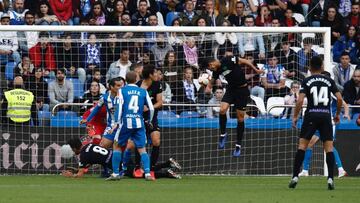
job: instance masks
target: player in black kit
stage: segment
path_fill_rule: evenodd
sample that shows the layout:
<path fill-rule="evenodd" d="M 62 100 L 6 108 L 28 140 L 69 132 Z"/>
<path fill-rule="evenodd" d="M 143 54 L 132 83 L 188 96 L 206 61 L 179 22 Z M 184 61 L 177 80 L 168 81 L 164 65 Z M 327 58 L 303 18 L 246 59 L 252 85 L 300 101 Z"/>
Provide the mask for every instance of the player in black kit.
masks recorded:
<path fill-rule="evenodd" d="M 243 137 L 244 131 L 244 119 L 246 112 L 246 106 L 249 100 L 250 93 L 247 86 L 247 82 L 245 76 L 245 72 L 241 66 L 242 64 L 253 68 L 259 75 L 262 71 L 258 69 L 249 61 L 245 59 L 239 58 L 234 56 L 230 57 L 229 56 L 222 59 L 221 61 L 216 59 L 212 59 L 208 61 L 208 69 L 213 71 L 213 78 L 211 83 L 214 84 L 221 74 L 225 78 L 228 83 L 228 86 L 225 94 L 221 102 L 219 120 L 220 125 L 220 129 L 219 148 L 223 149 L 225 145 L 227 135 L 226 131 L 226 127 L 227 119 L 226 114 L 231 104 L 234 104 L 236 109 L 238 122 L 237 125 L 237 140 L 233 156 L 239 157 L 241 153 L 241 142 Z"/>
<path fill-rule="evenodd" d="M 295 188 L 299 179 L 298 176 L 302 164 L 304 159 L 305 152 L 311 138 L 317 129 L 320 134 L 320 138 L 323 142 L 324 151 L 326 152 L 326 161 L 328 169 L 328 177 L 327 182 L 329 191 L 334 189 L 334 182 L 333 178 L 334 168 L 333 139 L 333 129 L 331 117 L 331 93 L 333 93 L 337 100 L 337 106 L 336 113 L 333 120 L 337 125 L 340 121 L 340 113 L 343 100 L 341 94 L 337 88 L 335 82 L 330 78 L 321 74 L 323 71 L 323 62 L 321 58 L 317 56 L 313 56 L 310 61 L 310 68 L 311 76 L 305 79 L 302 83 L 299 96 L 297 101 L 293 118 L 293 127 L 296 128 L 299 114 L 303 104 L 304 98 L 307 97 L 307 107 L 301 129 L 298 149 L 295 156 L 292 179 L 289 184 L 289 188 Z"/>

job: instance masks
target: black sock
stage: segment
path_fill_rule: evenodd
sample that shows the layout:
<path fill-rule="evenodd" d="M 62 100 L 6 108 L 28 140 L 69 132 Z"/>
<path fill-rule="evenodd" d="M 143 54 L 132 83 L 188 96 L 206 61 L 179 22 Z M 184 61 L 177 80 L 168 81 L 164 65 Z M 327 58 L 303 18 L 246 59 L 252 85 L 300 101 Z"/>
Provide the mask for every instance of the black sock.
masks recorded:
<path fill-rule="evenodd" d="M 141 168 L 141 157 L 138 151 L 136 149 L 135 152 L 135 167 L 136 169 Z"/>
<path fill-rule="evenodd" d="M 244 122 L 238 122 L 237 125 L 237 143 L 235 144 L 240 145 L 241 145 L 242 139 L 243 139 L 244 129 L 245 127 Z"/>
<path fill-rule="evenodd" d="M 295 157 L 293 169 L 293 178 L 296 177 L 298 177 L 299 171 L 300 173 L 300 168 L 303 162 L 305 154 L 305 151 L 300 149 L 298 149 Z"/>
<path fill-rule="evenodd" d="M 220 132 L 221 134 L 225 134 L 226 132 L 226 128 L 227 118 L 226 114 L 222 115 L 221 113 L 219 116 Z"/>
<path fill-rule="evenodd" d="M 152 148 L 150 160 L 151 162 L 151 166 L 152 170 L 154 170 L 154 166 L 155 166 L 158 160 L 159 154 L 159 152 L 160 146 L 153 146 Z"/>
<path fill-rule="evenodd" d="M 328 178 L 329 178 L 333 179 L 334 175 L 334 163 L 335 161 L 333 152 L 327 152 L 326 155 L 326 161 L 328 169 Z"/>

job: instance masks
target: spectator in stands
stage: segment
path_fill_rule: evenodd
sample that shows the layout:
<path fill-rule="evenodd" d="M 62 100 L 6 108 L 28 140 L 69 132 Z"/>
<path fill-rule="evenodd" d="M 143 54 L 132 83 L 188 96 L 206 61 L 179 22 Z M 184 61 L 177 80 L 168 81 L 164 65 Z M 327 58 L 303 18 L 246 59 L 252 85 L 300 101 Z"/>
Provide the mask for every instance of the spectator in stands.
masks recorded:
<path fill-rule="evenodd" d="M 89 19 L 89 24 L 91 25 L 95 25 L 99 26 L 100 25 L 104 25 L 106 21 L 106 18 L 105 11 L 101 2 L 102 1 L 95 1 L 92 6 L 92 8 L 91 12 L 87 15 L 87 19 Z"/>
<path fill-rule="evenodd" d="M 298 67 L 299 72 L 305 76 L 307 75 L 310 60 L 313 56 L 317 56 L 318 55 L 313 49 L 312 51 L 313 42 L 313 38 L 307 37 L 303 39 L 303 48 L 297 52 L 297 56 L 298 62 L 297 61 Z"/>
<path fill-rule="evenodd" d="M 139 61 L 145 66 L 145 65 L 150 64 L 154 64 L 155 62 L 155 58 L 152 52 L 151 51 L 147 51 L 145 50 L 141 55 L 141 57 Z"/>
<path fill-rule="evenodd" d="M 101 72 L 98 68 L 94 68 L 92 73 L 91 78 L 89 78 L 86 84 L 86 89 L 90 89 L 91 85 L 92 82 L 95 81 L 99 84 L 100 88 L 100 93 L 103 94 L 106 92 L 106 87 L 104 85 L 105 83 L 102 76 Z"/>
<path fill-rule="evenodd" d="M 302 5 L 304 1 L 302 0 L 288 0 L 284 1 L 286 2 L 286 9 L 290 9 L 295 13 L 299 13 L 304 15 L 303 12 L 303 7 Z"/>
<path fill-rule="evenodd" d="M 24 0 L 17 0 L 13 1 L 13 8 L 10 12 L 9 10 L 10 20 L 10 25 L 24 25 L 24 20 L 25 14 L 28 10 L 29 9 L 24 9 Z"/>
<path fill-rule="evenodd" d="M 187 37 L 183 44 L 183 46 L 185 58 L 186 63 L 191 66 L 198 67 L 198 51 L 196 45 L 195 38 L 193 37 Z"/>
<path fill-rule="evenodd" d="M 92 4 L 93 4 L 95 0 L 72 0 L 73 4 L 72 3 L 73 15 L 73 21 L 74 25 L 79 25 L 81 20 L 81 19 L 85 19 L 86 16 L 91 12 Z"/>
<path fill-rule="evenodd" d="M 173 51 L 173 48 L 166 42 L 165 35 L 162 33 L 157 33 L 157 35 L 156 44 L 151 47 L 150 50 L 154 56 L 155 60 L 156 67 L 160 67 L 163 66 L 165 57 L 166 55 L 169 51 Z"/>
<path fill-rule="evenodd" d="M 340 58 L 340 63 L 338 64 L 333 68 L 334 80 L 340 92 L 342 92 L 344 88 L 343 88 L 345 83 L 351 79 L 355 69 L 355 67 L 351 66 L 350 62 L 350 58 L 349 53 L 345 52 L 343 52 Z"/>
<path fill-rule="evenodd" d="M 85 60 L 84 67 L 86 67 L 86 70 L 87 74 L 91 74 L 92 70 L 95 66 L 100 67 L 100 63 L 101 63 L 100 59 L 101 53 L 100 54 L 101 49 L 99 48 L 101 48 L 99 43 L 97 43 L 97 38 L 96 34 L 92 33 L 93 34 L 89 34 L 88 43 L 82 46 L 80 52 L 82 52 L 81 54 L 84 56 Z"/>
<path fill-rule="evenodd" d="M 86 80 L 86 74 L 85 70 L 82 66 L 80 52 L 80 48 L 78 44 L 75 40 L 72 39 L 72 37 L 71 33 L 65 33 L 62 38 L 62 43 L 57 44 L 56 49 L 56 55 L 57 67 L 65 68 L 67 71 L 67 77 L 71 76 L 79 78 L 80 81 L 84 84 Z"/>
<path fill-rule="evenodd" d="M 353 74 L 352 79 L 345 83 L 343 93 L 344 100 L 347 104 L 354 105 L 360 105 L 360 69 L 356 69 Z M 360 108 L 352 108 L 352 114 L 356 113 L 360 113 Z"/>
<path fill-rule="evenodd" d="M 20 55 L 18 51 L 18 43 L 17 34 L 16 32 L 8 31 L 3 31 L 1 32 L 0 33 L 0 66 L 5 65 L 10 61 L 15 61 L 13 62 L 19 63 L 21 60 Z M 5 26 L 10 24 L 10 17 L 7 13 L 3 13 L 5 14 L 2 14 L 0 22 L 1 22 L 1 25 Z"/>
<path fill-rule="evenodd" d="M 289 43 L 287 36 L 282 39 L 281 45 L 281 49 L 278 53 L 277 51 L 279 61 L 280 62 L 278 63 L 283 65 L 285 69 L 285 74 L 286 78 L 293 80 L 297 80 L 301 81 L 306 77 L 298 70 L 297 57 L 297 53 L 291 49 L 290 48 L 290 41 Z"/>
<path fill-rule="evenodd" d="M 116 61 L 111 64 L 106 75 L 106 82 L 107 82 L 113 78 L 120 77 L 124 78 L 126 77 L 126 73 L 130 71 L 130 67 L 132 63 L 129 61 L 129 57 L 130 53 L 128 49 L 124 48 L 123 48 L 120 53 L 120 58 Z"/>
<path fill-rule="evenodd" d="M 73 25 L 72 16 L 72 0 L 49 0 L 50 5 L 54 13 L 57 17 L 59 21 L 62 25 Z"/>
<path fill-rule="evenodd" d="M 344 20 L 347 27 L 351 26 L 358 27 L 360 26 L 359 11 L 360 13 L 360 5 L 359 1 L 357 2 L 354 1 L 351 7 L 351 12 Z"/>
<path fill-rule="evenodd" d="M 32 64 L 30 59 L 29 56 L 25 55 L 22 56 L 22 61 L 18 64 L 16 66 L 14 70 L 14 75 L 17 76 L 21 76 L 26 83 L 30 78 L 30 77 L 34 77 L 33 76 L 35 69 L 34 65 Z"/>
<path fill-rule="evenodd" d="M 171 89 L 174 91 L 174 96 L 173 100 L 177 103 L 188 104 L 194 104 L 196 103 L 197 91 L 198 91 L 194 83 L 193 78 L 193 70 L 190 66 L 186 66 L 184 70 L 184 75 L 182 80 L 178 80 L 177 85 L 175 89 Z M 177 108 L 177 113 L 179 113 L 182 111 L 196 111 L 196 107 L 181 107 Z"/>
<path fill-rule="evenodd" d="M 27 89 L 33 93 L 35 98 L 37 109 L 39 111 L 50 111 L 49 107 L 48 88 L 48 83 L 43 80 L 43 72 L 44 72 L 42 68 L 36 68 L 34 75 L 34 76 L 29 78 L 25 85 L 26 85 L 26 89 Z"/>
<path fill-rule="evenodd" d="M 168 39 L 168 43 L 175 49 L 175 47 L 182 45 L 184 40 L 184 35 L 181 34 L 176 32 L 169 32 L 171 33 L 167 35 Z M 177 27 L 181 26 L 181 23 L 179 18 L 177 18 L 172 21 L 171 26 L 173 26 Z"/>
<path fill-rule="evenodd" d="M 212 52 L 213 38 L 211 34 L 207 33 L 198 33 L 198 34 L 194 36 L 196 40 L 196 46 L 198 50 L 198 54 L 199 64 L 203 64 L 203 62 L 207 60 L 209 57 L 213 55 Z M 202 17 L 199 17 L 196 22 L 196 25 L 199 27 L 205 27 L 206 25 L 206 19 Z M 178 58 L 184 58 L 184 56 L 182 56 L 179 54 L 178 53 Z"/>
<path fill-rule="evenodd" d="M 232 26 L 242 26 L 244 25 L 245 15 L 245 5 L 243 1 L 237 1 L 236 4 L 236 11 L 228 16 L 228 20 L 229 20 Z"/>
<path fill-rule="evenodd" d="M 359 58 L 357 56 L 359 50 L 357 34 L 358 35 L 356 28 L 356 27 L 351 25 L 347 28 L 347 32 L 343 35 L 341 36 L 339 40 L 336 41 L 333 47 L 333 61 L 339 63 L 341 55 L 344 51 L 349 53 L 350 59 L 351 59 L 351 63 L 356 64 L 360 63 L 359 62 Z"/>
<path fill-rule="evenodd" d="M 237 42 L 237 37 L 235 33 L 215 33 L 215 41 L 213 47 L 214 56 L 215 56 L 218 58 L 217 56 L 224 56 L 225 51 L 230 51 L 236 54 L 237 52 L 237 46 L 236 48 Z M 224 20 L 222 26 L 231 26 L 231 24 L 228 20 Z"/>
<path fill-rule="evenodd" d="M 127 12 L 126 12 L 121 15 L 121 25 L 124 26 L 131 26 L 131 17 L 129 13 Z M 120 33 L 119 38 L 126 39 L 128 39 L 134 36 L 134 33 L 130 32 L 125 32 L 127 33 Z"/>
<path fill-rule="evenodd" d="M 265 3 L 265 0 L 248 0 L 244 1 L 241 2 L 244 2 L 245 6 L 245 16 L 248 15 L 256 16 L 257 15 L 259 6 Z"/>
<path fill-rule="evenodd" d="M 286 91 L 285 80 L 286 80 L 285 73 L 285 69 L 282 65 L 278 64 L 278 60 L 276 55 L 272 53 L 269 53 L 268 60 L 268 64 L 265 64 L 263 68 L 264 73 L 260 76 L 263 87 L 264 86 L 266 94 L 266 98 L 277 96 L 281 97 L 285 96 L 287 89 Z"/>
<path fill-rule="evenodd" d="M 310 25 L 311 26 L 316 27 L 320 27 L 320 22 L 321 20 L 324 16 L 326 9 L 332 4 L 332 0 L 311 0 L 309 11 L 311 11 L 308 15 L 308 22 Z"/>
<path fill-rule="evenodd" d="M 106 73 L 106 71 L 110 66 L 111 63 L 117 60 L 120 55 L 120 43 L 116 41 L 118 40 L 117 37 L 116 33 L 110 33 L 109 32 L 108 37 L 105 42 L 104 41 L 101 47 L 101 55 L 102 67 L 105 67 L 101 70 L 104 70 L 105 72 L 101 73 L 105 75 Z"/>
<path fill-rule="evenodd" d="M 61 25 L 61 23 L 57 16 L 54 14 L 52 9 L 50 6 L 49 2 L 45 0 L 44 0 L 39 3 L 39 8 L 37 12 L 37 15 L 35 20 L 35 24 L 38 25 L 52 25 L 56 26 Z M 58 36 L 62 33 L 56 32 L 50 32 L 52 36 L 60 37 Z"/>
<path fill-rule="evenodd" d="M 144 49 L 148 50 L 154 45 L 155 45 L 157 35 L 156 32 L 149 32 L 145 33 L 146 40 L 145 44 Z M 148 23 L 145 25 L 152 26 L 158 26 L 158 19 L 156 15 L 154 14 L 150 14 L 147 20 L 148 20 Z"/>
<path fill-rule="evenodd" d="M 264 88 L 260 86 L 260 75 L 256 73 L 254 69 L 245 65 L 244 67 L 245 71 L 245 77 L 247 81 L 248 86 L 250 90 L 250 94 L 261 98 L 263 101 L 265 98 L 265 90 Z M 249 53 L 244 57 L 248 60 L 255 66 L 256 66 L 256 64 L 252 53 Z"/>
<path fill-rule="evenodd" d="M 217 26 L 221 26 L 223 23 L 225 19 L 223 15 L 217 10 L 215 9 L 214 2 L 213 0 L 206 0 L 205 3 L 205 9 L 201 14 L 202 17 L 206 19 L 206 24 L 209 26 L 213 26 L 211 27 Z"/>
<path fill-rule="evenodd" d="M 265 0 L 266 3 L 269 7 L 270 13 L 271 11 L 272 16 L 277 17 L 281 19 L 285 18 L 284 17 L 284 13 L 287 7 L 287 3 L 290 1 L 276 0 Z"/>
<path fill-rule="evenodd" d="M 181 65 L 178 64 L 176 53 L 174 51 L 170 51 L 165 55 L 164 65 L 162 69 L 164 73 L 164 81 L 168 83 L 170 85 L 171 89 L 175 89 L 176 88 L 176 84 L 179 79 L 178 75 L 182 72 L 182 68 Z"/>
<path fill-rule="evenodd" d="M 270 9 L 268 5 L 262 5 L 258 11 L 258 14 L 255 20 L 255 25 L 258 26 L 267 27 L 271 26 L 272 22 L 272 17 L 270 11 Z"/>
<path fill-rule="evenodd" d="M 327 8 L 326 13 L 325 13 L 323 18 L 320 22 L 320 26 L 323 27 L 331 27 L 331 45 L 332 45 L 339 39 L 341 35 L 345 33 L 345 26 L 343 22 L 343 18 L 337 12 L 337 7 L 332 5 Z"/>
<path fill-rule="evenodd" d="M 56 72 L 56 79 L 50 83 L 48 89 L 48 93 L 50 101 L 50 109 L 52 110 L 55 105 L 61 103 L 73 103 L 74 99 L 74 92 L 73 83 L 69 80 L 65 80 L 66 74 L 66 70 L 63 68 L 58 68 Z M 65 104 L 59 107 L 58 106 L 58 110 L 70 110 L 70 106 Z"/>
<path fill-rule="evenodd" d="M 265 59 L 265 49 L 263 37 L 261 33 L 240 33 L 237 35 L 238 39 L 238 45 L 239 53 L 241 57 L 244 57 L 246 52 L 252 52 L 255 54 L 255 58 L 257 54 L 261 60 Z M 245 27 L 254 27 L 254 17 L 250 15 L 249 15 L 245 17 Z"/>
<path fill-rule="evenodd" d="M 291 84 L 290 88 L 290 92 L 289 94 L 285 96 L 284 101 L 285 101 L 285 105 L 295 105 L 299 96 L 300 90 L 300 86 L 301 86 L 300 82 L 296 81 L 293 81 Z M 285 118 L 289 119 L 293 117 L 294 109 L 296 108 L 292 107 L 288 107 L 287 109 L 286 107 L 284 114 L 284 118 Z M 304 105 L 306 105 L 306 99 L 304 102 Z"/>
<path fill-rule="evenodd" d="M 306 15 L 305 21 L 308 25 L 308 17 L 307 19 L 308 15 L 309 8 L 311 1 L 312 0 L 302 0 L 300 1 L 301 3 L 302 10 L 301 14 L 305 17 Z"/>
<path fill-rule="evenodd" d="M 285 12 L 284 26 L 285 25 L 287 27 L 291 27 L 298 26 L 298 22 L 296 20 L 293 16 L 293 11 L 289 8 L 287 8 Z M 295 36 L 297 36 L 293 33 L 289 33 L 287 34 L 288 38 L 288 39 L 292 45 L 295 45 Z"/>
<path fill-rule="evenodd" d="M 185 0 L 184 7 L 184 11 L 179 14 L 179 19 L 181 20 L 181 24 L 184 26 L 192 26 L 196 25 L 197 19 L 198 21 L 199 16 L 194 9 L 195 8 L 193 3 L 192 0 Z"/>
<path fill-rule="evenodd" d="M 179 0 L 166 0 L 164 1 L 159 1 L 159 10 L 163 17 L 166 26 L 171 26 L 171 24 L 173 21 L 175 19 L 179 17 L 179 12 L 183 11 L 182 10 L 182 5 Z"/>
<path fill-rule="evenodd" d="M 83 98 L 82 99 L 82 103 L 89 103 L 91 104 L 98 101 L 100 98 L 101 94 L 101 90 L 100 83 L 99 83 L 95 80 L 91 82 L 90 87 L 84 94 Z"/>
<path fill-rule="evenodd" d="M 2 105 L 1 106 L 1 113 L 2 123 L 1 121 L 2 126 L 6 126 L 6 124 L 13 125 L 23 125 L 30 126 L 31 122 L 31 117 L 33 122 L 36 127 L 38 124 L 37 113 L 34 96 L 31 92 L 24 89 L 24 84 L 23 80 L 20 75 L 14 78 L 13 85 L 13 89 L 5 92 L 3 97 L 1 100 Z"/>
<path fill-rule="evenodd" d="M 17 32 L 19 41 L 19 45 L 20 51 L 22 54 L 28 54 L 29 50 L 33 47 L 38 43 L 39 36 L 39 32 L 23 31 L 19 31 L 21 32 Z M 30 26 L 35 24 L 35 13 L 31 11 L 27 11 L 25 14 L 25 25 L 26 25 Z"/>
<path fill-rule="evenodd" d="M 220 105 L 222 99 L 224 94 L 224 89 L 220 87 L 215 87 L 214 93 L 213 97 L 209 100 L 208 104 Z M 207 107 L 207 113 L 206 117 L 209 118 L 217 118 L 219 117 L 220 107 Z M 228 118 L 230 118 L 229 111 L 229 109 L 226 114 Z"/>
<path fill-rule="evenodd" d="M 148 17 L 150 16 L 150 12 L 148 12 L 148 4 L 147 0 L 140 0 L 139 3 L 138 7 L 137 12 L 135 12 L 132 16 L 131 21 L 132 19 L 132 25 L 138 26 L 146 26 L 148 21 Z"/>
<path fill-rule="evenodd" d="M 107 20 L 105 24 L 108 25 L 121 25 L 121 16 L 127 9 L 123 0 L 115 0 L 114 3 L 115 7 L 114 7 L 113 11 L 110 12 L 110 14 L 106 20 Z"/>
<path fill-rule="evenodd" d="M 284 34 L 282 33 L 269 33 L 264 36 L 265 48 L 266 50 L 271 51 L 279 50 L 280 48 L 281 41 L 284 36 Z M 273 18 L 271 23 L 271 27 L 280 27 L 281 25 L 281 23 L 279 19 L 277 18 Z"/>
<path fill-rule="evenodd" d="M 216 12 L 217 12 L 223 16 L 228 19 L 228 17 L 232 14 L 236 13 L 236 6 L 239 1 L 225 0 L 215 0 L 215 6 Z"/>
<path fill-rule="evenodd" d="M 140 1 L 141 0 L 127 0 L 123 2 L 125 2 L 130 13 L 133 14 L 137 12 L 139 7 Z M 147 2 L 147 7 L 148 5 L 147 11 L 148 9 L 151 14 L 154 14 L 158 12 L 158 5 L 156 0 L 146 0 Z"/>
<path fill-rule="evenodd" d="M 39 35 L 39 42 L 33 47 L 29 50 L 29 55 L 31 60 L 34 64 L 36 68 L 41 68 L 45 70 L 45 76 L 49 76 L 52 77 L 56 74 L 52 71 L 55 71 L 56 67 L 55 52 L 53 47 L 51 43 L 50 44 L 49 34 L 46 32 L 41 32 Z"/>

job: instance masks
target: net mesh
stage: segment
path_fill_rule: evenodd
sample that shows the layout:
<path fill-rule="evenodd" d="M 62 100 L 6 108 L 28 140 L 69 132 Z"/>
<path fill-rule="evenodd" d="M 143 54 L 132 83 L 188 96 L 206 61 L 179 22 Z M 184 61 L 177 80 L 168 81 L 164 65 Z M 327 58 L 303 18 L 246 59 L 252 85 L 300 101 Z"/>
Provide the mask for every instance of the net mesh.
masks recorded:
<path fill-rule="evenodd" d="M 291 85 L 293 81 L 300 81 L 306 76 L 310 55 L 324 55 L 324 45 L 322 34 L 290 33 L 226 33 L 124 32 L 37 32 L 23 31 L 10 35 L 9 40 L 17 40 L 19 58 L 9 57 L 1 66 L 1 95 L 4 99 L 4 92 L 13 87 L 14 78 L 21 76 L 24 82 L 23 87 L 34 94 L 36 103 L 36 115 L 38 119 L 31 119 L 30 126 L 8 123 L 9 119 L 6 115 L 6 107 L 2 106 L 1 149 L 1 173 L 56 173 L 68 166 L 75 166 L 76 159 L 60 159 L 60 148 L 69 138 L 86 136 L 89 131 L 79 124 L 81 117 L 106 90 L 108 79 L 120 76 L 124 77 L 126 72 L 130 70 L 136 71 L 141 79 L 142 66 L 153 63 L 158 69 L 159 77 L 163 87 L 163 106 L 159 113 L 159 121 L 161 129 L 161 138 L 160 161 L 165 161 L 172 157 L 178 160 L 183 166 L 184 173 L 193 174 L 226 174 L 267 175 L 290 174 L 297 140 L 298 131 L 291 129 L 291 108 L 275 108 L 269 113 L 265 112 L 268 106 L 285 104 L 286 95 L 292 95 Z M 227 82 L 222 76 L 216 83 L 221 89 L 210 88 L 203 80 L 210 79 L 212 72 L 206 69 L 206 63 L 209 58 L 221 59 L 226 56 L 239 56 L 250 60 L 260 69 L 264 70 L 263 74 L 255 74 L 247 67 L 243 67 L 247 74 L 253 99 L 249 102 L 241 158 L 232 157 L 236 136 L 236 113 L 232 106 L 229 111 L 228 128 L 229 137 L 225 149 L 218 149 L 218 119 L 220 99 L 226 90 Z M 320 146 L 315 145 L 311 170 L 313 174 L 321 174 L 323 169 L 323 153 Z M 59 85 L 59 69 L 64 69 L 64 83 Z M 265 82 L 269 84 L 283 84 L 277 88 L 266 88 Z M 289 104 L 294 104 L 290 97 Z"/>

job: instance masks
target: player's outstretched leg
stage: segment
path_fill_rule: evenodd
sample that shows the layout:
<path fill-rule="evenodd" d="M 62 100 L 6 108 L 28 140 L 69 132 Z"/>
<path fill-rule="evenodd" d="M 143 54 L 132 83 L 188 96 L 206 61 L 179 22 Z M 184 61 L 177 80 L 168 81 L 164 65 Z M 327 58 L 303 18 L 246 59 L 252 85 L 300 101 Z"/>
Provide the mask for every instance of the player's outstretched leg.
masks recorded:
<path fill-rule="evenodd" d="M 230 105 L 229 104 L 225 102 L 221 102 L 219 117 L 220 132 L 219 143 L 219 149 L 223 149 L 225 146 L 226 141 L 227 137 L 226 129 L 227 119 L 226 113 L 229 108 Z"/>
<path fill-rule="evenodd" d="M 342 163 L 338 152 L 334 146 L 333 151 L 334 157 L 338 170 L 338 177 L 340 178 L 346 176 L 347 176 L 347 174 L 342 165 Z"/>

